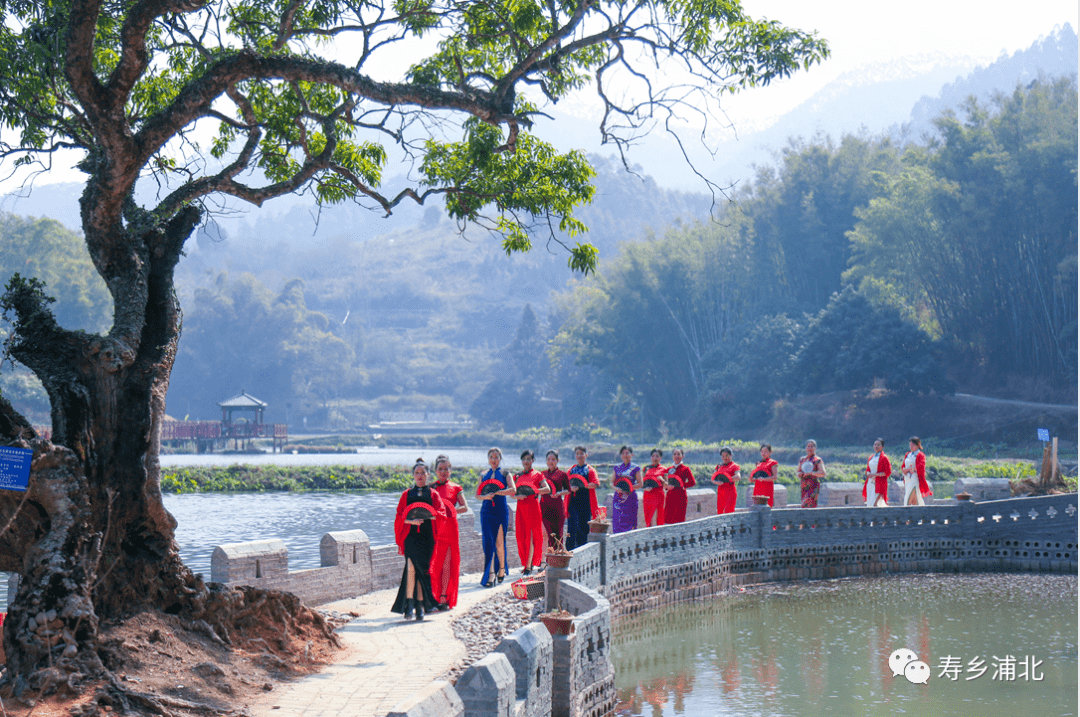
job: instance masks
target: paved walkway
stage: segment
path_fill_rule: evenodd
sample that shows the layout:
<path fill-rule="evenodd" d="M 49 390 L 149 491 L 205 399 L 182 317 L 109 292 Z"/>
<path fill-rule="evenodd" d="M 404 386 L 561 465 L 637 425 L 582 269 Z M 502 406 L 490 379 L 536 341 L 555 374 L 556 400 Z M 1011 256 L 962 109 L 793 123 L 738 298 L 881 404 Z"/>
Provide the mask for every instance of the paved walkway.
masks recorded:
<path fill-rule="evenodd" d="M 480 574 L 461 576 L 458 603 L 454 610 L 426 615 L 424 622 L 404 621 L 400 615 L 389 612 L 398 588 L 375 592 L 356 598 L 319 606 L 342 613 L 357 612 L 360 616 L 337 630 L 345 649 L 335 655 L 335 662 L 319 672 L 281 686 L 252 703 L 248 710 L 252 717 L 383 717 L 395 706 L 446 672 L 466 655 L 465 646 L 453 636 L 451 621 L 477 604 L 510 589 L 510 579 L 495 588 L 487 589 L 479 587 Z"/>

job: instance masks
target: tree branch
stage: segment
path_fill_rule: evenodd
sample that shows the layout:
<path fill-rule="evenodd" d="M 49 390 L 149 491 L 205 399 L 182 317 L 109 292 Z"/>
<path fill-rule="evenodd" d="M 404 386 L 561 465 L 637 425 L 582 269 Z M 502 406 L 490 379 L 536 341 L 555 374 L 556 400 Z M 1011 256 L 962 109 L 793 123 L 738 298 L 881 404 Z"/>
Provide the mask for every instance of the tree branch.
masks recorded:
<path fill-rule="evenodd" d="M 100 127 L 101 111 L 106 104 L 105 89 L 93 71 L 93 50 L 98 18 L 103 0 L 75 0 L 72 4 L 66 40 L 65 75 L 71 88 L 90 117 L 92 126 Z"/>
<path fill-rule="evenodd" d="M 302 0 L 290 0 L 283 13 L 278 28 L 277 36 L 273 45 L 273 51 L 280 52 L 291 37 L 296 13 L 302 4 Z"/>
<path fill-rule="evenodd" d="M 165 14 L 190 12 L 204 5 L 207 0 L 189 0 L 185 3 L 174 0 L 145 0 L 132 7 L 128 14 L 121 31 L 120 60 L 109 79 L 106 88 L 115 106 L 110 107 L 111 112 L 122 111 L 130 93 L 135 84 L 148 67 L 149 57 L 146 46 L 146 36 L 155 20 Z"/>
<path fill-rule="evenodd" d="M 368 100 L 386 105 L 414 105 L 429 110 L 458 110 L 495 124 L 518 118 L 500 106 L 497 98 L 489 92 L 480 89 L 452 92 L 418 84 L 377 82 L 351 69 L 336 63 L 322 62 L 296 57 L 262 57 L 250 51 L 241 51 L 224 58 L 196 80 L 185 87 L 166 110 L 148 119 L 136 137 L 137 157 L 144 162 L 170 140 L 177 131 L 197 119 L 206 115 L 215 100 L 231 86 L 253 80 L 303 81 L 328 84 Z"/>

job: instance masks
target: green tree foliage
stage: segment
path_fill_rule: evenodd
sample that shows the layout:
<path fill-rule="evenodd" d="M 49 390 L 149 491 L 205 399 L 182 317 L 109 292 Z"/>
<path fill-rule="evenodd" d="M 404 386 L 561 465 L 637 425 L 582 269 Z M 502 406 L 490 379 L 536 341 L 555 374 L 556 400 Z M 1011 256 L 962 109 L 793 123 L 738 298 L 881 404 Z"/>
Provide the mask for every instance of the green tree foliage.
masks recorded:
<path fill-rule="evenodd" d="M 931 341 L 930 337 L 917 326 L 905 320 L 896 308 L 885 305 L 876 305 L 850 287 L 833 296 L 826 308 L 807 324 L 799 342 L 799 348 L 793 360 L 786 388 L 793 393 L 813 394 L 837 390 L 864 389 L 879 383 L 894 391 L 916 393 L 952 393 L 953 385 L 945 376 L 942 346 Z"/>
<path fill-rule="evenodd" d="M 629 396 L 643 396 L 647 424 L 738 416 L 735 425 L 759 425 L 768 420 L 773 401 L 780 396 L 884 386 L 897 393 L 950 393 L 959 381 L 978 391 L 980 374 L 1015 383 L 1035 377 L 1057 388 L 1041 395 L 1071 396 L 1075 392 L 1077 276 L 1076 79 L 1035 82 L 995 101 L 993 112 L 970 102 L 964 123 L 949 114 L 939 119 L 940 138 L 901 151 L 888 140 L 846 136 L 837 145 L 826 138 L 791 143 L 775 168 L 764 168 L 723 217 L 725 224 L 695 235 L 696 228 L 626 249 L 593 280 L 582 281 L 565 299 L 557 349 L 600 371 Z M 946 376 L 945 352 L 954 374 Z"/>
<path fill-rule="evenodd" d="M 355 367 L 352 348 L 330 330 L 330 322 L 324 314 L 306 309 L 303 281 L 290 280 L 276 296 L 249 274 L 232 279 L 221 273 L 210 286 L 195 290 L 188 314 L 189 326 L 177 358 L 176 391 L 186 399 L 173 404 L 172 412 L 207 419 L 216 418 L 216 404 L 244 390 L 269 403 L 274 416 L 284 420 L 286 403 L 292 404 L 297 416 L 307 414 L 350 392 L 363 380 L 363 374 Z"/>
<path fill-rule="evenodd" d="M 120 207 L 143 169 L 159 176 L 168 194 L 151 212 L 156 221 L 166 221 L 189 203 L 219 192 L 253 203 L 309 188 L 321 204 L 361 199 L 390 213 L 403 200 L 441 199 L 449 216 L 464 223 L 478 223 L 501 234 L 507 252 L 528 250 L 538 225 L 574 235 L 586 229 L 572 212 L 592 197 L 592 171 L 581 152 L 560 153 L 529 130 L 541 102 L 554 102 L 593 82 L 605 107 L 604 136 L 622 147 L 643 122 L 727 92 L 770 83 L 827 57 L 827 46 L 815 36 L 746 15 L 738 3 L 656 1 L 646 6 L 529 2 L 478 3 L 428 2 L 390 6 L 268 1 L 236 5 L 229 3 L 137 2 L 117 12 L 106 12 L 99 3 L 70 0 L 57 4 L 5 3 L 0 45 L 0 119 L 15 132 L 2 142 L 8 155 L 30 164 L 38 154 L 63 146 L 127 154 L 121 197 L 110 198 Z M 439 40 L 434 52 L 419 55 L 401 80 L 382 82 L 371 79 L 379 61 L 402 42 L 419 44 L 420 38 Z M 219 167 L 179 157 L 168 142 L 200 120 L 215 125 L 216 135 L 208 148 Z M 383 185 L 389 143 L 418 161 L 419 183 L 389 192 Z M 678 91 L 651 84 L 646 93 L 626 89 L 626 78 L 658 73 L 670 60 L 685 70 Z M 420 128 L 426 116 L 459 119 L 461 135 L 451 140 Z M 570 248 L 570 267 L 584 271 L 595 266 L 594 247 L 579 243 Z M 327 37 L 335 37 L 348 59 L 344 65 L 327 59 Z M 239 174 L 250 167 L 268 182 L 243 182 Z"/>
<path fill-rule="evenodd" d="M 805 336 L 805 324 L 781 314 L 763 317 L 746 327 L 746 334 L 710 350 L 703 363 L 706 378 L 704 390 L 699 400 L 699 415 L 710 422 L 725 427 L 757 427 L 766 423 L 770 417 L 773 403 L 777 397 L 789 393 L 792 380 L 792 364 Z"/>
<path fill-rule="evenodd" d="M 818 136 L 811 141 L 795 139 L 781 152 L 777 166 L 760 168 L 751 186 L 736 197 L 736 219 L 749 237 L 754 259 L 753 271 L 759 274 L 770 290 L 763 311 L 795 313 L 820 310 L 842 286 L 841 273 L 848 268 L 851 251 L 847 234 L 856 222 L 854 211 L 882 193 L 883 185 L 899 166 L 898 149 L 887 139 L 845 135 L 838 144 L 828 137 Z"/>
<path fill-rule="evenodd" d="M 56 300 L 52 307 L 58 320 L 70 327 L 99 332 L 107 326 L 112 306 L 106 287 L 94 268 L 81 237 L 54 220 L 22 217 L 0 212 L 0 282 L 5 286 L 14 274 L 38 278 L 49 287 L 49 292 Z"/>
<path fill-rule="evenodd" d="M 992 110 L 970 101 L 963 121 L 948 113 L 936 122 L 941 138 L 927 147 L 914 147 L 904 155 L 903 170 L 890 180 L 887 191 L 859 211 L 859 224 L 850 235 L 855 254 L 847 279 L 864 287 L 876 282 L 911 306 L 922 306 L 972 373 L 980 373 L 999 380 L 1022 375 L 1056 384 L 1059 393 L 1075 394 L 1077 358 L 1077 178 L 1077 93 L 1075 76 L 1052 81 L 1041 79 L 994 100 Z"/>
<path fill-rule="evenodd" d="M 946 376 L 943 347 L 895 307 L 873 302 L 850 287 L 835 295 L 817 315 L 798 321 L 785 315 L 765 316 L 748 326 L 743 337 L 712 349 L 704 362 L 706 381 L 699 402 L 699 417 L 724 427 L 759 427 L 771 418 L 774 401 L 781 397 L 867 389 L 878 385 L 899 393 L 951 393 L 955 386 Z"/>
<path fill-rule="evenodd" d="M 757 302 L 756 277 L 742 270 L 748 263 L 748 248 L 741 235 L 727 227 L 713 224 L 696 224 L 652 241 L 623 245 L 619 254 L 596 278 L 579 284 L 562 302 L 563 325 L 555 341 L 556 353 L 575 355 L 577 361 L 601 370 L 609 376 L 614 394 L 636 397 L 644 408 L 646 424 L 682 420 L 695 403 L 704 381 L 702 361 L 712 348 L 732 340 L 734 328 L 750 317 L 749 308 Z"/>

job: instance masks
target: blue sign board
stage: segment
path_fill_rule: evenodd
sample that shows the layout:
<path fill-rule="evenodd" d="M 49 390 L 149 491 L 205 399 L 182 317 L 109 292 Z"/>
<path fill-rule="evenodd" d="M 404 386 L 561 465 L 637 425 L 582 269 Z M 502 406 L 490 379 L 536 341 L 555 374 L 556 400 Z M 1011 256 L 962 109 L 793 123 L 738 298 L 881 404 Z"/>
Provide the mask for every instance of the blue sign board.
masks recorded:
<path fill-rule="evenodd" d="M 1049 430 L 1047 429 L 1040 428 L 1036 430 L 1038 435 L 1038 440 L 1045 442 L 1050 441 Z"/>
<path fill-rule="evenodd" d="M 23 491 L 27 490 L 31 466 L 33 451 L 25 448 L 5 446 L 0 446 L 0 489 Z"/>

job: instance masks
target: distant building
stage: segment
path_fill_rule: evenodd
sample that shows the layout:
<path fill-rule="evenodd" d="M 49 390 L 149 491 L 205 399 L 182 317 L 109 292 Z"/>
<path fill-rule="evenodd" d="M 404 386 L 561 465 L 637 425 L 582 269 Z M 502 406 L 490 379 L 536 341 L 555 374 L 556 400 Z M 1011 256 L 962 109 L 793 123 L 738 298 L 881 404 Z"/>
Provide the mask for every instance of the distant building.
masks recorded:
<path fill-rule="evenodd" d="M 379 422 L 368 427 L 371 432 L 378 434 L 383 433 L 414 434 L 418 435 L 431 434 L 451 433 L 469 430 L 474 426 L 465 416 L 459 417 L 452 412 L 380 412 L 379 417 Z"/>

